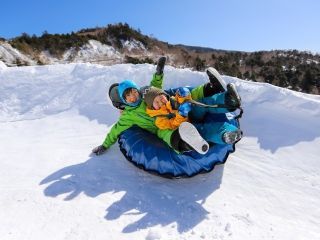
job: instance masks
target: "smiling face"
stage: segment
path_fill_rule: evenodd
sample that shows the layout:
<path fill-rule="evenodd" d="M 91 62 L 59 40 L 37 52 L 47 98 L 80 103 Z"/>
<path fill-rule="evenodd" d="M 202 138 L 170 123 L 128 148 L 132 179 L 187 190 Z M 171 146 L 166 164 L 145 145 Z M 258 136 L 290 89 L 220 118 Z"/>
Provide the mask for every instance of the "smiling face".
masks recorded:
<path fill-rule="evenodd" d="M 133 88 L 132 88 L 127 91 L 125 91 L 124 96 L 124 100 L 128 103 L 130 104 L 133 103 L 137 102 L 140 98 L 140 95 L 137 89 Z"/>
<path fill-rule="evenodd" d="M 153 101 L 153 108 L 156 110 L 160 109 L 163 105 L 165 105 L 168 101 L 165 95 L 161 94 L 161 95 L 156 96 Z"/>

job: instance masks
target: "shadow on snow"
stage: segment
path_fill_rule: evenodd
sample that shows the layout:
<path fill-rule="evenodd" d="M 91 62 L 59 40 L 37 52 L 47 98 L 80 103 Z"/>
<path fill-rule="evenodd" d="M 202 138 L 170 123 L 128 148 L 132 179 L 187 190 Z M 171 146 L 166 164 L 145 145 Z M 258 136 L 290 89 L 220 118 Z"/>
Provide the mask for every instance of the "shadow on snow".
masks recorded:
<path fill-rule="evenodd" d="M 124 227 L 122 232 L 129 233 L 157 225 L 165 226 L 176 223 L 179 232 L 184 232 L 190 230 L 206 218 L 208 212 L 204 209 L 203 204 L 208 196 L 220 187 L 223 175 L 224 165 L 216 166 L 214 170 L 207 174 L 201 174 L 191 178 L 172 180 L 154 176 L 141 170 L 130 164 L 122 157 L 119 160 L 119 154 L 115 152 L 114 147 L 109 150 L 110 152 L 102 157 L 91 157 L 86 162 L 66 167 L 55 172 L 41 181 L 40 185 L 48 184 L 44 191 L 45 196 L 56 197 L 63 194 L 66 194 L 65 200 L 69 201 L 75 198 L 81 193 L 93 198 L 105 193 L 126 192 L 119 201 L 112 203 L 106 210 L 105 219 L 111 221 L 119 218 L 123 215 L 143 215 L 140 219 Z"/>
<path fill-rule="evenodd" d="M 298 112 L 280 105 L 279 106 L 275 106 L 270 103 L 256 103 L 251 103 L 244 106 L 244 111 L 243 117 L 241 120 L 241 126 L 245 136 L 256 137 L 261 149 L 268 150 L 273 153 L 283 147 L 293 146 L 301 142 L 305 142 L 312 141 L 318 137 L 320 137 L 320 123 L 316 114 L 312 115 L 307 115 L 304 113 Z"/>

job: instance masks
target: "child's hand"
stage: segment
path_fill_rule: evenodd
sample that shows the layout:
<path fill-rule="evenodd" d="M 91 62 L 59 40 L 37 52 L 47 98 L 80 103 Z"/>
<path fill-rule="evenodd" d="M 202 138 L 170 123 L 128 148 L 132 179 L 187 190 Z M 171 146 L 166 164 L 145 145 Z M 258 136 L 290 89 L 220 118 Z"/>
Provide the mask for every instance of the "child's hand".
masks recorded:
<path fill-rule="evenodd" d="M 186 97 L 190 95 L 191 94 L 189 89 L 185 87 L 179 87 L 176 92 L 179 96 L 184 97 Z"/>
<path fill-rule="evenodd" d="M 156 96 L 153 101 L 153 108 L 156 110 L 160 109 L 163 105 L 165 105 L 168 101 L 167 97 L 163 94 Z"/>
<path fill-rule="evenodd" d="M 187 117 L 189 112 L 190 112 L 191 108 L 191 103 L 187 102 L 182 104 L 181 104 L 178 109 L 179 114 L 184 117 Z"/>
<path fill-rule="evenodd" d="M 95 147 L 92 151 L 92 153 L 98 156 L 104 153 L 107 149 L 107 148 L 102 145 Z"/>

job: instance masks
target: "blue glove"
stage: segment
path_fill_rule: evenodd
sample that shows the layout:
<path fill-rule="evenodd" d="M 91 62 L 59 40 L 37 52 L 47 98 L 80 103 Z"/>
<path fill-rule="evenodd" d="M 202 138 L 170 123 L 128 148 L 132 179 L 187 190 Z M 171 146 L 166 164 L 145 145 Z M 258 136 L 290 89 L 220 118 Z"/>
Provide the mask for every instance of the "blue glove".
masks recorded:
<path fill-rule="evenodd" d="M 189 112 L 190 112 L 191 108 L 191 103 L 187 102 L 186 102 L 182 104 L 181 104 L 178 109 L 178 112 L 181 116 L 186 117 L 187 117 Z"/>
<path fill-rule="evenodd" d="M 190 95 L 191 94 L 189 89 L 185 87 L 179 87 L 176 92 L 177 93 L 182 97 L 186 97 Z"/>

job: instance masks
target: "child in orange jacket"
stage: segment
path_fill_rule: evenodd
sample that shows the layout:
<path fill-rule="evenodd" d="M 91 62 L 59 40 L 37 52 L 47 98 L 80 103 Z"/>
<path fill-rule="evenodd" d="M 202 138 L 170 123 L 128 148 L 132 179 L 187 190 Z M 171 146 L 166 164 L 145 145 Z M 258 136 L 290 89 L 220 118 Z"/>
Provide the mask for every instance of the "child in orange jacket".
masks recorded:
<path fill-rule="evenodd" d="M 188 88 L 182 87 L 177 89 L 175 96 L 171 97 L 167 94 L 161 89 L 154 87 L 149 87 L 145 89 L 143 94 L 144 98 L 147 105 L 146 112 L 150 117 L 156 117 L 155 121 L 155 125 L 160 129 L 169 129 L 174 130 L 178 128 L 182 122 L 188 121 L 188 114 L 191 109 L 191 104 L 186 101 L 191 100 L 191 94 Z"/>

